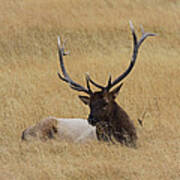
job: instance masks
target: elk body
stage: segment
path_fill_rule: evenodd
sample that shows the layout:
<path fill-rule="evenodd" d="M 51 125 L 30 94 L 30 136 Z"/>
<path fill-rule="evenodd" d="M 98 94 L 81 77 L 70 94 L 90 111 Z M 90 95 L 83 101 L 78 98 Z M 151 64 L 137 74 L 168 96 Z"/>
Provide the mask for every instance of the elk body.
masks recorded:
<path fill-rule="evenodd" d="M 79 96 L 80 100 L 85 104 L 89 106 L 90 110 L 90 113 L 88 117 L 88 121 L 92 126 L 96 126 L 96 134 L 98 139 L 105 141 L 110 141 L 114 143 L 114 140 L 119 142 L 128 146 L 136 146 L 137 136 L 136 129 L 133 123 L 124 109 L 117 104 L 115 100 L 123 84 L 124 83 L 120 83 L 131 71 L 135 64 L 138 53 L 139 48 L 145 39 L 150 36 L 156 36 L 152 33 L 144 33 L 144 30 L 142 28 L 142 36 L 138 42 L 134 28 L 130 20 L 130 26 L 133 38 L 133 42 L 134 46 L 132 58 L 129 65 L 127 69 L 112 82 L 110 75 L 107 85 L 105 86 L 100 85 L 94 81 L 86 74 L 86 83 L 87 87 L 84 87 L 77 83 L 72 80 L 68 74 L 64 66 L 63 57 L 68 54 L 64 50 L 64 42 L 61 48 L 60 36 L 58 39 L 58 48 L 60 67 L 62 71 L 63 77 L 59 72 L 58 74 L 59 78 L 69 84 L 72 89 L 88 94 L 88 96 Z M 90 87 L 90 83 L 100 89 L 99 91 L 93 92 Z M 110 90 L 116 85 L 118 85 L 114 90 Z"/>
<path fill-rule="evenodd" d="M 24 130 L 21 136 L 22 140 L 29 141 L 36 139 L 41 139 L 39 140 L 45 141 L 49 139 L 53 139 L 55 138 L 60 141 L 64 140 L 72 142 L 83 142 L 81 143 L 87 142 L 91 140 L 97 139 L 96 136 L 96 128 L 88 124 L 87 120 L 83 119 L 72 119 L 68 118 L 66 119 L 53 117 L 49 117 L 42 120 L 33 126 L 30 127 Z"/>

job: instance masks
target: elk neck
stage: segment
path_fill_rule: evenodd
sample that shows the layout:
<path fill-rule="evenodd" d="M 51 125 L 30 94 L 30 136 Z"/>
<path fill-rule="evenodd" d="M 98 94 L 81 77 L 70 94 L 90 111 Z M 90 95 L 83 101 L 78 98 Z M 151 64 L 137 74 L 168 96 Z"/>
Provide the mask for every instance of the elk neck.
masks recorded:
<path fill-rule="evenodd" d="M 115 124 L 119 123 L 117 124 L 126 123 L 122 121 L 130 121 L 130 119 L 128 115 L 125 111 L 126 110 L 123 110 L 119 104 L 114 101 L 112 103 L 112 109 L 110 113 L 106 118 L 106 121 L 108 121 L 115 125 Z"/>

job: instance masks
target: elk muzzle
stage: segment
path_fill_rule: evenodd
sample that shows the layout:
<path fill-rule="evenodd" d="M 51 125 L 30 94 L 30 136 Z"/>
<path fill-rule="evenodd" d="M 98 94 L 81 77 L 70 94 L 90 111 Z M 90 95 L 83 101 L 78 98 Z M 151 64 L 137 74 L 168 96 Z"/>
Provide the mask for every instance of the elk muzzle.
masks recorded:
<path fill-rule="evenodd" d="M 92 126 L 96 126 L 96 123 L 99 121 L 95 118 L 94 117 L 91 113 L 88 118 L 88 123 L 92 125 Z"/>

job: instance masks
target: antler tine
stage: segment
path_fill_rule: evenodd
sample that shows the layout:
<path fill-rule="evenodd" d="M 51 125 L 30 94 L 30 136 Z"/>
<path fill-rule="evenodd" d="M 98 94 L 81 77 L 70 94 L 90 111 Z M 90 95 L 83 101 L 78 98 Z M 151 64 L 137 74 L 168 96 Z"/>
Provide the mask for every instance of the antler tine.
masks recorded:
<path fill-rule="evenodd" d="M 143 36 L 145 34 L 144 29 L 142 25 L 140 25 L 141 31 Z"/>
<path fill-rule="evenodd" d="M 103 90 L 106 88 L 100 85 L 95 82 L 88 76 L 89 82 L 90 82 L 95 86 L 100 89 Z"/>
<path fill-rule="evenodd" d="M 86 83 L 88 90 L 91 94 L 93 93 L 90 87 L 90 82 L 89 84 L 90 78 L 88 73 L 86 73 Z"/>
<path fill-rule="evenodd" d="M 90 89 L 90 87 L 87 82 L 88 89 L 85 88 L 79 84 L 75 82 L 71 79 L 66 71 L 63 60 L 63 56 L 67 55 L 67 54 L 64 50 L 64 42 L 61 49 L 61 43 L 60 36 L 58 36 L 58 42 L 57 40 L 58 50 L 59 57 L 60 67 L 62 71 L 63 75 L 62 77 L 60 73 L 57 73 L 59 78 L 64 81 L 68 83 L 72 89 L 79 91 L 85 92 L 85 93 L 90 94 L 93 92 Z"/>
<path fill-rule="evenodd" d="M 66 38 L 63 42 L 62 49 L 64 50 L 65 49 L 65 45 L 67 40 Z M 64 56 L 71 54 L 70 53 L 70 51 L 66 51 L 68 52 L 64 52 L 63 55 Z"/>
<path fill-rule="evenodd" d="M 145 33 L 142 26 L 141 27 L 142 32 L 142 36 L 138 42 L 137 38 L 132 21 L 129 21 L 130 28 L 133 36 L 133 42 L 134 46 L 132 58 L 130 62 L 129 66 L 125 72 L 123 73 L 110 84 L 109 82 L 105 89 L 108 90 L 109 90 L 114 86 L 125 78 L 131 71 L 135 64 L 138 53 L 139 48 L 144 40 L 149 36 L 156 36 L 156 34 L 152 33 Z"/>

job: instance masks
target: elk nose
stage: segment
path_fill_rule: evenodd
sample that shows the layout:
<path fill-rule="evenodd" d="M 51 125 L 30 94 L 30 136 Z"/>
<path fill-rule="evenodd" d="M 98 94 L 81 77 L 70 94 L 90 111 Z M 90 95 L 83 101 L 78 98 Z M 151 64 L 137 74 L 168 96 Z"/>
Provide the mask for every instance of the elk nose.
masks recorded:
<path fill-rule="evenodd" d="M 96 124 L 96 121 L 92 115 L 91 113 L 88 118 L 88 123 L 92 125 L 93 126 L 97 125 Z"/>

